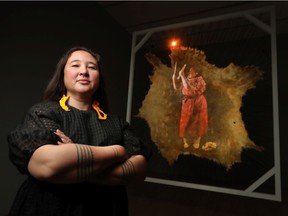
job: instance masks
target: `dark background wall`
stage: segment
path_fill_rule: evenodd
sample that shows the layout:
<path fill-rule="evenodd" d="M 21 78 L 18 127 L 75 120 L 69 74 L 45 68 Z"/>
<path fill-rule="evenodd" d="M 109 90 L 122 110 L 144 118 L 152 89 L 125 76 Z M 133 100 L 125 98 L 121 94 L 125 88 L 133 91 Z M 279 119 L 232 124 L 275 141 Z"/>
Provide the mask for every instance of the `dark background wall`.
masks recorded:
<path fill-rule="evenodd" d="M 5 135 L 21 121 L 29 107 L 40 100 L 41 94 L 59 58 L 66 49 L 75 45 L 84 45 L 96 50 L 102 55 L 101 66 L 107 80 L 107 92 L 112 112 L 115 112 L 125 117 L 126 111 L 130 58 L 131 36 L 122 28 L 94 2 L 0 2 L 0 36 L 1 66 L 0 92 L 1 96 L 0 129 L 0 168 L 1 172 L 0 185 L 0 215 L 6 215 L 13 199 L 24 177 L 19 174 L 8 158 L 8 150 Z M 218 193 L 156 184 L 146 182 L 128 187 L 131 216 L 152 215 L 228 215 L 284 215 L 288 210 L 287 184 L 288 180 L 287 161 L 286 156 L 288 139 L 286 131 L 287 112 L 288 108 L 285 92 L 287 92 L 287 77 L 286 66 L 288 45 L 287 41 L 288 35 L 278 35 L 277 41 L 278 45 L 278 71 L 281 160 L 283 202 L 278 202 Z"/>

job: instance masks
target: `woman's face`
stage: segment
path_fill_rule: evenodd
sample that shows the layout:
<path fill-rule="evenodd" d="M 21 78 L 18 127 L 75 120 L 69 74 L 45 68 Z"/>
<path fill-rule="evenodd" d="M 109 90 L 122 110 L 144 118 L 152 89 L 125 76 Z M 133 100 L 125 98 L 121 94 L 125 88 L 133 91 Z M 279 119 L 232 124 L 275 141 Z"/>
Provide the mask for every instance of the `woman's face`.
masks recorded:
<path fill-rule="evenodd" d="M 197 76 L 199 74 L 191 67 L 189 71 L 189 74 L 187 78 L 189 79 L 187 80 L 190 80 Z"/>
<path fill-rule="evenodd" d="M 92 97 L 93 93 L 98 89 L 99 85 L 99 69 L 97 60 L 88 52 L 81 50 L 79 50 L 72 53 L 68 59 L 66 64 L 64 68 L 64 84 L 67 90 L 67 95 L 71 96 L 72 95 L 79 94 L 83 95 L 84 93 L 86 97 Z"/>

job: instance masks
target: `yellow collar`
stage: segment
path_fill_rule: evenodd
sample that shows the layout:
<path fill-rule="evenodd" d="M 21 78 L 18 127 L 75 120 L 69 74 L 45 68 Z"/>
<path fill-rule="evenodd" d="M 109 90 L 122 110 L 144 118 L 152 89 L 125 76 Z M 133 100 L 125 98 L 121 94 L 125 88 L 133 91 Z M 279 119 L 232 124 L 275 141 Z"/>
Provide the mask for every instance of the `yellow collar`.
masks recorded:
<path fill-rule="evenodd" d="M 98 119 L 104 120 L 107 119 L 107 114 L 104 113 L 99 107 L 99 102 L 95 100 L 92 105 L 92 108 L 96 111 L 98 115 Z M 62 109 L 66 111 L 70 111 L 69 107 L 66 104 L 70 96 L 63 95 L 61 99 L 60 98 L 59 103 Z"/>

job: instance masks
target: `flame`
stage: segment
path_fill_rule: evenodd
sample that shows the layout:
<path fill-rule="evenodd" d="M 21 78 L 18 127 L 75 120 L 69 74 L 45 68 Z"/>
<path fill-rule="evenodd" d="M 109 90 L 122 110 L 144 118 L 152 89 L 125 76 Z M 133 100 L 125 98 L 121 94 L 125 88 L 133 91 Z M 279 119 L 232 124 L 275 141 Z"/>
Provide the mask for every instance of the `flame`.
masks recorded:
<path fill-rule="evenodd" d="M 174 38 L 170 40 L 169 43 L 169 48 L 172 49 L 178 49 L 180 46 L 180 39 Z"/>

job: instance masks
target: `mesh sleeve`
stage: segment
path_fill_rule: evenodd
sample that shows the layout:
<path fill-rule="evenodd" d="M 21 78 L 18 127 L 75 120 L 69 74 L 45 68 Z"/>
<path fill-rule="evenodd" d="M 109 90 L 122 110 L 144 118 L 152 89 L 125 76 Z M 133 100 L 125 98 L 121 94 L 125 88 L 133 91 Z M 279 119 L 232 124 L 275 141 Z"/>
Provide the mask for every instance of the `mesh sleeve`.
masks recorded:
<path fill-rule="evenodd" d="M 151 156 L 152 152 L 151 149 L 149 149 L 146 143 L 142 141 L 139 137 L 135 136 L 131 130 L 130 131 L 130 126 L 128 122 L 124 121 L 122 121 L 122 126 L 123 136 L 124 146 L 126 149 L 129 155 L 133 155 L 138 154 L 142 155 L 148 160 Z"/>
<path fill-rule="evenodd" d="M 7 139 L 9 150 L 9 157 L 11 161 L 23 175 L 28 173 L 27 166 L 30 158 L 33 152 L 38 148 L 43 145 L 48 144 L 56 144 L 59 139 L 53 132 L 59 127 L 55 113 L 51 110 L 51 106 L 40 105 L 36 105 L 29 110 L 25 118 L 24 122 L 13 130 L 8 134 Z"/>

